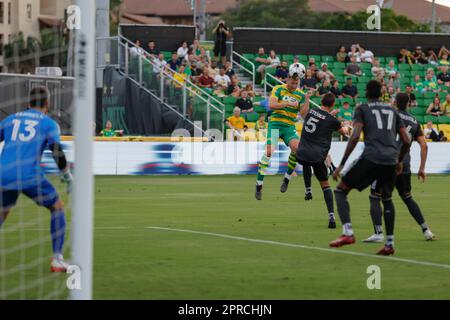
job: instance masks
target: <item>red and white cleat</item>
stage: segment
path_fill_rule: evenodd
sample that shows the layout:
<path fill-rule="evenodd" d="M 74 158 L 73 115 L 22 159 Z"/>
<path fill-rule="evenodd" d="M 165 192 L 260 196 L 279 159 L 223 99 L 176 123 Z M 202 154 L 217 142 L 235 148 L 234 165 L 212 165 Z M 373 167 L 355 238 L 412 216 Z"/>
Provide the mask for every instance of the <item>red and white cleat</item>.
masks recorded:
<path fill-rule="evenodd" d="M 382 249 L 377 252 L 377 255 L 388 256 L 394 255 L 395 251 L 393 247 L 394 246 L 386 245 L 382 248 Z"/>
<path fill-rule="evenodd" d="M 61 255 L 60 257 L 51 259 L 51 267 L 50 265 L 51 272 L 56 273 L 66 273 L 67 270 L 69 266 L 69 264 L 65 262 L 63 257 Z"/>
<path fill-rule="evenodd" d="M 347 245 L 354 244 L 356 241 L 354 235 L 350 236 L 343 235 L 337 239 L 333 241 L 329 244 L 331 248 L 332 247 L 336 248 L 341 247 Z"/>

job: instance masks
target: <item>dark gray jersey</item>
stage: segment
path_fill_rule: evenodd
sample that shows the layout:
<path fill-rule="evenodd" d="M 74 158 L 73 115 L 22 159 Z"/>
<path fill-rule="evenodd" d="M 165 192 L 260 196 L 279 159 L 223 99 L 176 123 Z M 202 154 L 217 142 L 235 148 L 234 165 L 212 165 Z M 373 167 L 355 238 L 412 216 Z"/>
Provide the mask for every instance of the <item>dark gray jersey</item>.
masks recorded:
<path fill-rule="evenodd" d="M 330 150 L 332 137 L 332 133 L 341 129 L 341 123 L 336 118 L 326 111 L 321 109 L 314 109 L 309 111 L 305 119 L 300 142 L 297 154 L 297 158 L 298 160 L 312 163 L 321 162 L 325 160 Z"/>
<path fill-rule="evenodd" d="M 354 123 L 361 123 L 363 126 L 365 148 L 361 157 L 376 164 L 385 165 L 395 165 L 398 161 L 400 150 L 397 140 L 397 135 L 401 127 L 405 127 L 401 119 L 397 110 L 392 108 L 389 104 L 384 103 L 380 101 L 374 101 L 361 105 L 356 108 L 354 116 Z"/>
<path fill-rule="evenodd" d="M 419 137 L 424 135 L 420 125 L 416 119 L 416 118 L 411 115 L 405 111 L 399 110 L 399 115 L 402 120 L 409 135 L 412 141 L 417 141 Z M 404 168 L 404 173 L 410 173 L 410 163 L 411 161 L 410 152 L 408 151 L 404 158 L 403 162 Z M 397 138 L 399 148 L 403 145 L 398 135 Z"/>

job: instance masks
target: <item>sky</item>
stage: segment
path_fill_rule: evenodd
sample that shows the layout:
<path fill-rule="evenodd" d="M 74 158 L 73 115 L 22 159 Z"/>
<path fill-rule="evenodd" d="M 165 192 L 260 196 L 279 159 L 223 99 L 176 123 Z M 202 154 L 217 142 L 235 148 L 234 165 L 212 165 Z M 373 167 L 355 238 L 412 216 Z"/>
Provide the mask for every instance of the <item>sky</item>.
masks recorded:
<path fill-rule="evenodd" d="M 450 7 L 450 0 L 436 0 L 436 3 Z M 427 0 L 430 2 L 431 2 L 431 0 Z"/>

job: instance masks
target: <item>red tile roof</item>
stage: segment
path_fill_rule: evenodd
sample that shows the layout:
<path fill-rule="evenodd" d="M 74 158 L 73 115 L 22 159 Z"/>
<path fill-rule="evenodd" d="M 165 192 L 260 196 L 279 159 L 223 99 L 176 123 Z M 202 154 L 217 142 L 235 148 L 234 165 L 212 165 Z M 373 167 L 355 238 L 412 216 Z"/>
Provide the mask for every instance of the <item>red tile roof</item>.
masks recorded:
<path fill-rule="evenodd" d="M 122 7 L 124 13 L 131 14 L 166 17 L 169 16 L 192 16 L 192 12 L 189 0 L 124 0 Z M 237 6 L 239 0 L 206 0 L 206 13 L 215 15 L 222 14 L 226 9 Z M 197 8 L 199 8 L 199 1 L 197 1 Z"/>

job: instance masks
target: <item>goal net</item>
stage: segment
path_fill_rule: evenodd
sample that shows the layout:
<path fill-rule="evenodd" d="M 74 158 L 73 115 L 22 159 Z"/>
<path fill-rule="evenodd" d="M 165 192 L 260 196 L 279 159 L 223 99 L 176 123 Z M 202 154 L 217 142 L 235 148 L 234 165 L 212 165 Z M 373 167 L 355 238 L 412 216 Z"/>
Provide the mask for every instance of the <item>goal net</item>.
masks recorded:
<path fill-rule="evenodd" d="M 92 299 L 93 193 L 92 152 L 94 127 L 95 79 L 95 0 L 78 0 L 67 9 L 68 22 L 66 32 L 50 31 L 35 38 L 22 34 L 13 36 L 5 48 L 6 55 L 5 62 L 6 72 L 0 75 L 0 139 L 0 300 L 21 299 Z M 27 54 L 22 54 L 24 42 L 27 47 Z M 54 45 L 48 46 L 48 39 L 52 39 Z"/>

